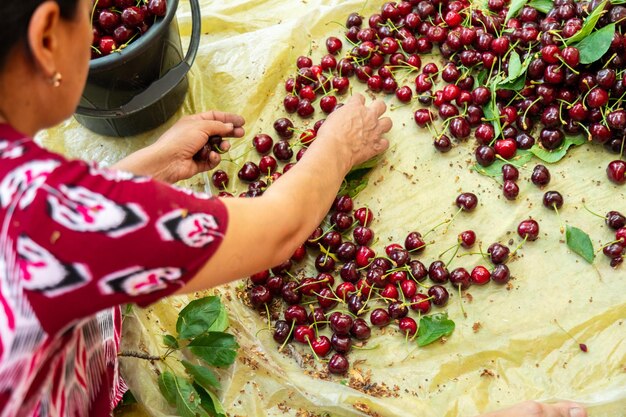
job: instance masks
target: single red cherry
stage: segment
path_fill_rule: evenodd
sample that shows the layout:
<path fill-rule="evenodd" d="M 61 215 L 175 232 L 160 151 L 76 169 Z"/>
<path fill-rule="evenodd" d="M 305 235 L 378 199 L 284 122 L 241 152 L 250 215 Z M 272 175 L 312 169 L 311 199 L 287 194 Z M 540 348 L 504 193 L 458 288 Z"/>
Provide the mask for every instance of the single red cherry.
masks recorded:
<path fill-rule="evenodd" d="M 315 340 L 315 332 L 313 328 L 309 325 L 297 325 L 294 329 L 294 339 L 298 342 L 304 344 L 308 344 L 307 340 L 311 342 Z"/>
<path fill-rule="evenodd" d="M 490 281 L 491 274 L 488 269 L 483 266 L 476 266 L 471 273 L 471 283 L 478 285 L 484 285 Z"/>
<path fill-rule="evenodd" d="M 326 42 L 326 46 L 329 53 L 334 55 L 335 54 L 336 54 L 341 50 L 342 46 L 342 42 L 339 38 L 330 36 L 332 37 L 327 38 Z"/>
<path fill-rule="evenodd" d="M 466 231 L 460 233 L 458 237 L 458 240 L 461 245 L 465 248 L 471 248 L 474 244 L 476 240 L 476 235 L 474 231 L 470 230 L 466 230 Z"/>
<path fill-rule="evenodd" d="M 616 184 L 620 185 L 626 183 L 626 162 L 622 160 L 616 160 L 609 163 L 606 170 L 607 175 L 610 181 L 614 182 Z"/>
<path fill-rule="evenodd" d="M 466 211 L 472 211 L 476 208 L 478 201 L 476 195 L 472 193 L 467 192 L 459 195 L 456 200 L 456 206 Z"/>
<path fill-rule="evenodd" d="M 415 320 L 413 318 L 409 317 L 405 317 L 400 319 L 399 324 L 399 328 L 401 332 L 409 336 L 413 336 L 417 331 L 417 324 Z"/>
<path fill-rule="evenodd" d="M 430 311 L 431 307 L 431 298 L 427 295 L 420 293 L 416 293 L 410 300 L 409 307 L 413 310 L 418 310 L 422 315 L 426 314 Z"/>
<path fill-rule="evenodd" d="M 521 222 L 518 227 L 517 231 L 518 231 L 519 236 L 530 241 L 537 240 L 539 233 L 539 224 L 534 219 L 528 219 Z"/>
<path fill-rule="evenodd" d="M 324 357 L 330 352 L 332 347 L 330 340 L 326 336 L 322 335 L 316 339 L 311 342 L 311 347 L 317 356 Z"/>
<path fill-rule="evenodd" d="M 494 146 L 496 153 L 505 159 L 510 159 L 514 157 L 516 153 L 517 149 L 517 142 L 513 139 L 505 139 L 496 141 Z"/>
<path fill-rule="evenodd" d="M 391 319 L 387 310 L 380 308 L 376 308 L 378 309 L 373 310 L 370 316 L 370 320 L 373 326 L 382 327 L 386 326 L 390 323 Z"/>
<path fill-rule="evenodd" d="M 328 368 L 330 373 L 339 375 L 343 375 L 348 371 L 349 367 L 349 363 L 346 357 L 339 353 L 333 355 L 328 363 Z"/>

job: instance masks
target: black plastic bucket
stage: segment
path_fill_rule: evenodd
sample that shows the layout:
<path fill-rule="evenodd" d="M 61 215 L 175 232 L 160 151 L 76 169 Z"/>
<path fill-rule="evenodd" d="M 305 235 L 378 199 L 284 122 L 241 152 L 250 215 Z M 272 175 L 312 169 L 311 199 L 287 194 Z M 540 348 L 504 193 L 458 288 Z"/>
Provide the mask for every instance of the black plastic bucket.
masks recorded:
<path fill-rule="evenodd" d="M 187 74 L 195 59 L 201 37 L 201 18 L 198 0 L 190 0 L 192 15 L 192 31 L 190 44 L 187 53 L 183 56 L 180 36 L 175 16 L 179 0 L 168 0 L 166 15 L 156 21 L 146 33 L 123 50 L 91 61 L 86 86 L 75 114 L 77 121 L 87 128 L 99 134 L 111 136 L 130 136 L 156 128 L 168 120 L 182 106 L 188 87 Z"/>

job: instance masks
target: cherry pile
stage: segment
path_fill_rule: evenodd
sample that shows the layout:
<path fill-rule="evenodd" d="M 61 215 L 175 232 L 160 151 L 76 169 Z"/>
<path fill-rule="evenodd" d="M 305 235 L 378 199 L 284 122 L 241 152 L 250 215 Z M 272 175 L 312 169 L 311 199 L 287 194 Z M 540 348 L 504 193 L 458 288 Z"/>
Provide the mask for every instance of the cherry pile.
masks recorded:
<path fill-rule="evenodd" d="M 506 262 L 514 256 L 508 246 L 497 242 L 490 245 L 485 253 L 480 252 L 486 265 L 477 265 L 469 270 L 460 266 L 449 271 L 449 266 L 455 259 L 460 247 L 471 249 L 477 242 L 475 231 L 468 230 L 459 234 L 457 243 L 428 264 L 420 260 L 427 245 L 424 237 L 417 230 L 407 234 L 403 243 L 392 243 L 384 247 L 384 254 L 377 254 L 373 247 L 376 243 L 374 231 L 371 226 L 375 216 L 368 207 L 353 208 L 353 200 L 347 195 L 339 195 L 326 219 L 296 251 L 290 259 L 275 267 L 252 275 L 248 292 L 249 302 L 262 312 L 278 300 L 279 305 L 285 306 L 282 316 L 273 323 L 273 339 L 282 346 L 293 340 L 308 346 L 319 360 L 327 362 L 329 373 L 342 374 L 348 370 L 349 364 L 346 354 L 358 347 L 372 335 L 372 326 L 381 328 L 393 324 L 406 339 L 414 338 L 418 330 L 419 317 L 429 313 L 432 308 L 441 308 L 448 303 L 451 291 L 459 291 L 459 296 L 473 285 L 484 285 L 491 281 L 504 285 L 512 278 Z M 518 233 L 524 240 L 537 240 L 539 233 L 539 224 L 529 218 L 519 224 Z M 471 212 L 477 207 L 478 199 L 473 193 L 463 193 L 457 197 L 456 204 L 460 211 Z M 304 277 L 302 268 L 296 274 L 295 267 L 308 255 L 313 258 L 317 275 Z M 451 250 L 455 252 L 447 263 L 440 259 Z M 335 352 L 328 361 L 324 360 L 331 352 Z M 451 224 L 449 220 L 441 224 Z"/>
<path fill-rule="evenodd" d="M 165 16 L 167 8 L 166 0 L 95 0 L 92 18 L 93 35 L 92 48 L 92 60 L 122 49 L 142 35 L 147 31 L 158 17 Z"/>
<path fill-rule="evenodd" d="M 385 3 L 379 13 L 371 15 L 365 24 L 363 16 L 353 13 L 347 18 L 345 35 L 351 49 L 341 58 L 337 56 L 344 43 L 334 36 L 326 40 L 327 54 L 315 65 L 310 57 L 302 56 L 297 59 L 297 74 L 285 82 L 286 95 L 283 104 L 286 111 L 305 118 L 313 116 L 317 104 L 323 113 L 331 113 L 339 104 L 337 98 L 348 91 L 352 75 L 372 91 L 395 95 L 400 102 L 408 104 L 414 101 L 425 107 L 414 111 L 417 126 L 434 128 L 433 121 L 441 117 L 443 130 L 435 133 L 434 147 L 442 152 L 450 151 L 454 140 L 465 141 L 473 134 L 476 140 L 475 158 L 480 165 L 489 166 L 497 159 L 513 160 L 519 150 L 527 150 L 536 145 L 548 151 L 558 149 L 568 136 L 583 134 L 591 141 L 603 145 L 610 152 L 623 156 L 626 127 L 626 112 L 621 106 L 626 90 L 623 80 L 625 37 L 616 31 L 609 50 L 600 60 L 588 65 L 580 64 L 580 50 L 565 43 L 582 28 L 584 20 L 595 8 L 602 6 L 607 10 L 597 23 L 596 29 L 615 22 L 620 29 L 626 18 L 626 7 L 596 0 L 590 1 L 555 0 L 553 9 L 545 14 L 529 6 L 523 7 L 515 17 L 504 23 L 508 9 L 504 0 L 488 0 L 488 10 L 483 10 L 465 0 L 413 0 Z M 512 50 L 527 64 L 525 82 L 517 89 L 496 89 L 494 98 L 486 86 L 498 76 L 506 77 Z M 618 184 L 626 183 L 626 162 L 618 158 L 607 166 L 607 178 Z M 446 61 L 441 68 L 433 62 L 422 65 L 421 54 L 430 53 L 436 46 Z M 514 198 L 516 191 L 510 182 L 502 187 L 506 198 Z M 495 113 L 492 120 L 484 114 L 487 106 Z"/>
<path fill-rule="evenodd" d="M 626 183 L 626 162 L 621 160 L 626 132 L 626 112 L 619 107 L 625 91 L 621 58 L 626 55 L 626 39 L 618 31 L 605 57 L 590 65 L 579 64 L 580 50 L 563 42 L 582 28 L 584 17 L 602 2 L 557 1 L 547 15 L 527 5 L 504 24 L 508 8 L 504 0 L 488 0 L 488 11 L 464 0 L 411 0 L 385 3 L 379 12 L 366 19 L 355 12 L 347 17 L 345 41 L 333 36 L 326 39 L 324 53 L 317 63 L 309 56 L 298 56 L 293 75 L 285 79 L 284 111 L 300 118 L 301 126 L 284 116 L 274 121 L 273 132 L 260 132 L 252 138 L 252 149 L 241 156 L 249 159 L 238 166 L 237 179 L 248 186 L 238 197 L 258 197 L 301 159 L 326 117 L 342 105 L 341 100 L 351 90 L 354 79 L 372 92 L 393 95 L 402 105 L 412 106 L 415 124 L 432 129 L 435 149 L 443 153 L 474 135 L 476 142 L 474 153 L 478 166 L 488 167 L 500 160 L 504 196 L 511 201 L 518 197 L 520 173 L 516 157 L 534 147 L 549 151 L 557 149 L 572 135 L 581 133 L 621 157 L 608 165 L 607 174 L 613 183 Z M 507 263 L 527 241 L 539 239 L 539 223 L 531 218 L 520 222 L 516 231 L 523 241 L 514 250 L 499 242 L 491 243 L 484 252 L 473 230 L 460 232 L 454 245 L 442 253 L 426 255 L 426 247 L 434 241 L 429 236 L 439 225 L 424 233 L 409 231 L 403 241 L 380 246 L 371 227 L 375 214 L 367 207 L 354 208 L 353 199 L 344 191 L 340 192 L 325 220 L 288 260 L 270 269 L 251 275 L 247 290 L 248 303 L 271 319 L 274 339 L 282 348 L 293 340 L 305 346 L 336 375 L 349 370 L 348 352 L 363 347 L 375 328 L 393 325 L 407 340 L 418 337 L 420 317 L 448 304 L 451 291 L 458 294 L 462 306 L 462 293 L 473 285 L 507 284 L 511 276 Z M 507 77 L 513 50 L 527 68 L 524 82 L 517 90 L 487 88 L 497 79 Z M 625 243 L 623 224 L 616 232 L 616 240 L 603 247 L 613 267 L 622 262 Z M 608 10 L 598 21 L 597 28 L 615 22 L 621 25 L 626 7 L 602 3 Z M 211 180 L 222 197 L 233 196 L 228 172 L 220 169 L 213 172 Z M 551 173 L 544 165 L 535 165 L 529 180 L 542 190 L 550 185 Z M 472 212 L 479 205 L 476 195 L 465 192 L 457 197 L 458 214 Z M 542 204 L 557 212 L 563 205 L 563 197 L 558 191 L 546 189 Z M 445 60 L 444 64 L 422 63 L 422 55 L 432 52 L 436 46 Z M 450 267 L 467 255 L 481 255 L 482 264 Z M 197 156 L 201 159 L 220 142 L 216 140 Z M 303 264 L 314 265 L 316 273 L 309 274 Z"/>

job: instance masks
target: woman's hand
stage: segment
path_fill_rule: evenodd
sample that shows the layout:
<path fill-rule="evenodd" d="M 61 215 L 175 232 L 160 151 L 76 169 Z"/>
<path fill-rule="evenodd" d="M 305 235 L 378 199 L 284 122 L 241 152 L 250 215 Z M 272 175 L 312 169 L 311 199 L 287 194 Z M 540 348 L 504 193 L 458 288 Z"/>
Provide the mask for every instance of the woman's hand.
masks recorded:
<path fill-rule="evenodd" d="M 586 411 L 578 404 L 570 402 L 561 402 L 553 404 L 545 404 L 533 401 L 527 401 L 506 409 L 482 415 L 478 417 L 587 417 Z"/>
<path fill-rule="evenodd" d="M 302 158 L 286 173 L 268 187 L 262 196 L 254 198 L 226 198 L 222 200 L 228 211 L 228 230 L 218 250 L 197 275 L 179 293 L 191 292 L 225 283 L 277 265 L 290 257 L 296 248 L 301 245 L 324 218 L 340 188 L 346 175 L 353 166 L 367 160 L 384 151 L 388 146 L 388 141 L 381 137 L 392 128 L 391 119 L 382 116 L 386 107 L 383 101 L 375 101 L 367 107 L 363 96 L 357 95 L 347 100 L 345 105 L 331 114 L 319 130 L 316 138 L 310 145 Z M 242 242 L 254 242 L 254 250 L 242 250 Z"/>
<path fill-rule="evenodd" d="M 388 132 L 392 126 L 392 120 L 388 117 L 381 117 L 387 108 L 383 100 L 376 100 L 368 106 L 365 105 L 365 98 L 359 94 L 355 94 L 343 106 L 332 113 L 323 124 L 318 132 L 316 142 L 320 141 L 331 140 L 338 144 L 343 152 L 349 165 L 348 169 L 368 160 L 384 151 L 388 147 L 389 143 L 382 135 Z"/>
<path fill-rule="evenodd" d="M 214 151 L 210 152 L 209 159 L 205 161 L 197 161 L 192 158 L 207 142 L 209 136 L 218 135 L 225 137 L 242 137 L 244 133 L 243 126 L 245 122 L 242 116 L 215 111 L 211 111 L 183 117 L 160 137 L 155 143 L 129 156 L 116 164 L 114 168 L 131 172 L 138 175 L 148 175 L 167 182 L 172 183 L 189 178 L 201 172 L 209 170 L 218 165 L 221 160 L 220 154 Z M 229 141 L 223 141 L 220 146 L 221 151 L 227 151 L 230 147 Z"/>

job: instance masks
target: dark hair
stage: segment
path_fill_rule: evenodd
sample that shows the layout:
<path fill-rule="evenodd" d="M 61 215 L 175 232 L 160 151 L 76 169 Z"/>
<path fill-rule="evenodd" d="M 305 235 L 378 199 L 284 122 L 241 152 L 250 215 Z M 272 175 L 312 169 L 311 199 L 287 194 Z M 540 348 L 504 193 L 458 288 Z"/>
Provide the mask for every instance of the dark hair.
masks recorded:
<path fill-rule="evenodd" d="M 7 56 L 13 47 L 25 40 L 31 17 L 34 12 L 45 0 L 0 0 L 0 16 L 3 17 L 0 26 L 0 70 L 4 68 Z M 59 5 L 61 16 L 66 19 L 70 19 L 75 16 L 77 7 L 79 0 L 55 0 Z"/>

